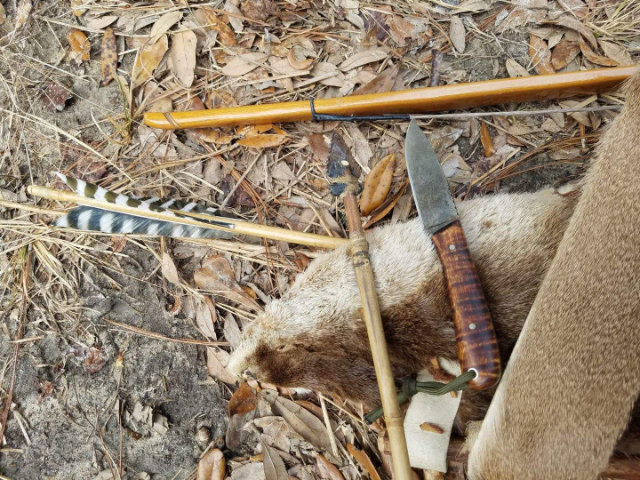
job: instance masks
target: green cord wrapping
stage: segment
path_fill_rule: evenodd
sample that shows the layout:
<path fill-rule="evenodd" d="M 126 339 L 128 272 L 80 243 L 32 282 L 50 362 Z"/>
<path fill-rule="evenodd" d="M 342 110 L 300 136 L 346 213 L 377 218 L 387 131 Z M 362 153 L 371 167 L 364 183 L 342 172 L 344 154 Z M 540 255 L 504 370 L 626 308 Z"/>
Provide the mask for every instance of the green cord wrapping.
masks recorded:
<path fill-rule="evenodd" d="M 435 381 L 419 382 L 412 378 L 405 379 L 402 386 L 401 391 L 398 395 L 398 404 L 401 405 L 418 392 L 425 393 L 429 395 L 441 396 L 452 391 L 459 391 L 465 389 L 469 381 L 475 378 L 477 372 L 469 370 L 447 383 L 444 383 Z M 379 407 L 365 415 L 365 421 L 370 425 L 383 415 L 383 408 Z"/>

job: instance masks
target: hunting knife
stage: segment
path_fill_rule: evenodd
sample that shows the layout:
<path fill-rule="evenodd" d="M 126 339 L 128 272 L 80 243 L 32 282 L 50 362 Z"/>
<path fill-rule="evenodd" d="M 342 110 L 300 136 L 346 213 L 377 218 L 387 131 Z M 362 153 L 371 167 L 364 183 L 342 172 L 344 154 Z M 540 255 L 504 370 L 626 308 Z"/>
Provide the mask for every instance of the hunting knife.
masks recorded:
<path fill-rule="evenodd" d="M 469 382 L 469 387 L 479 391 L 493 387 L 499 381 L 501 373 L 500 357 L 495 333 L 486 301 L 460 222 L 459 217 L 444 174 L 430 142 L 413 119 L 406 134 L 405 153 L 409 177 L 415 203 L 426 232 L 431 236 L 443 267 L 446 285 L 453 314 L 459 358 L 462 371 L 474 370 L 477 376 Z"/>

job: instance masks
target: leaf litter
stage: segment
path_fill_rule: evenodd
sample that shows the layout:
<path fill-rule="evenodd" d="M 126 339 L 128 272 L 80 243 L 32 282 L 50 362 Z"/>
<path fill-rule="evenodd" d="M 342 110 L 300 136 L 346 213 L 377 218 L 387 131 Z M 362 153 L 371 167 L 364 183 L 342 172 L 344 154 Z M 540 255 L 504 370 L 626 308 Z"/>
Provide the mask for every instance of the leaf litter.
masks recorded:
<path fill-rule="evenodd" d="M 29 0 L 22 0 L 0 15 L 0 29 L 22 40 L 33 34 L 42 45 L 55 45 L 45 52 L 19 51 L 28 43 L 14 40 L 9 47 L 19 60 L 42 76 L 37 93 L 42 117 L 78 141 L 73 155 L 57 135 L 15 117 L 12 126 L 0 129 L 0 149 L 12 148 L 6 162 L 13 176 L 0 185 L 13 198 L 21 198 L 21 172 L 33 172 L 35 183 L 49 185 L 49 169 L 72 170 L 80 177 L 134 195 L 178 198 L 219 206 L 242 219 L 323 234 L 344 235 L 344 217 L 330 195 L 324 173 L 330 134 L 337 130 L 352 147 L 361 170 L 361 210 L 369 215 L 366 227 L 414 215 L 403 156 L 405 122 L 301 123 L 168 132 L 140 126 L 143 111 L 167 112 L 384 92 L 430 85 L 432 48 L 444 52 L 440 84 L 637 63 L 637 7 L 630 2 L 620 9 L 578 0 L 515 2 L 507 10 L 494 2 L 467 0 L 457 5 L 400 2 L 392 6 L 340 0 L 323 10 L 308 1 L 233 0 L 204 5 L 187 2 L 121 5 L 100 0 L 57 5 L 44 12 Z M 26 221 L 11 209 L 0 212 L 7 227 L 1 231 L 0 265 L 8 291 L 20 295 L 23 277 L 3 265 L 19 265 L 21 248 L 35 248 L 38 285 L 28 290 L 45 311 L 55 313 L 36 325 L 29 322 L 27 336 L 37 337 L 40 331 L 87 345 L 77 351 L 78 367 L 91 376 L 117 378 L 123 401 L 119 406 L 126 432 L 123 465 L 146 465 L 127 445 L 155 435 L 180 445 L 188 453 L 181 462 L 194 478 L 359 478 L 390 473 L 384 437 L 360 422 L 361 409 L 338 398 L 327 399 L 326 419 L 317 394 L 285 390 L 251 381 L 242 383 L 226 369 L 230 353 L 245 328 L 271 298 L 278 298 L 319 251 L 282 242 L 264 242 L 243 238 L 202 243 L 126 237 L 114 239 L 44 230 L 40 220 Z M 515 117 L 497 115 L 481 119 L 425 120 L 420 124 L 429 134 L 456 196 L 461 198 L 502 189 L 527 190 L 575 176 L 613 112 L 579 112 Z M 144 335 L 167 329 L 155 345 L 175 335 L 205 343 L 201 346 L 184 345 L 171 364 L 155 365 L 140 382 L 153 382 L 144 390 L 129 379 L 142 361 L 138 343 L 118 343 L 125 355 L 114 353 L 104 334 L 108 328 L 98 322 L 79 324 L 74 297 L 97 310 L 102 302 L 129 305 L 137 293 L 133 277 L 158 294 L 143 304 L 161 304 L 160 313 L 120 318 L 121 323 L 137 323 Z M 192 419 L 213 408 L 198 395 L 215 387 L 218 401 L 229 399 L 220 410 L 227 419 L 205 426 L 212 434 L 206 445 L 197 447 L 202 458 L 194 464 L 188 431 L 199 431 L 199 425 L 182 426 L 160 408 L 168 397 L 183 407 L 199 406 Z M 502 109 L 577 108 L 618 104 L 621 96 L 613 95 L 480 110 L 499 113 Z M 0 55 L 17 80 L 6 89 L 24 112 L 30 112 L 27 83 L 18 60 Z M 160 374 L 195 367 L 202 375 L 188 396 L 177 392 Z M 106 438 L 107 451 L 87 479 L 118 468 L 118 436 Z M 52 370 L 48 391 L 63 391 L 55 383 L 59 370 Z M 82 379 L 67 370 L 65 380 L 76 386 Z M 149 257 L 140 271 L 133 269 L 142 252 Z M 87 294 L 90 284 L 109 286 Z M 122 315 L 118 307 L 108 311 L 110 316 Z M 107 420 L 117 432 L 117 417 Z M 90 429 L 99 445 L 101 432 Z M 29 133 L 29 141 L 21 140 L 21 130 Z M 7 326 L 14 336 L 16 321 Z M 42 201 L 43 208 L 60 208 Z"/>

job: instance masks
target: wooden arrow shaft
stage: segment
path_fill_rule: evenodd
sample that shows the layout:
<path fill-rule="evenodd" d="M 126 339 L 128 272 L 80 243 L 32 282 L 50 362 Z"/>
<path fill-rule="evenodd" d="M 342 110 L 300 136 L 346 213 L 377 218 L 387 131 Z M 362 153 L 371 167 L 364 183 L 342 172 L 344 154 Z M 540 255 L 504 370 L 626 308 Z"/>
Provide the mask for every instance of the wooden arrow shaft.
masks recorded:
<path fill-rule="evenodd" d="M 246 235 L 289 242 L 319 248 L 334 249 L 347 243 L 345 239 L 296 231 L 282 228 L 269 226 L 222 217 L 217 217 L 195 212 L 180 212 L 181 218 L 154 211 L 144 211 L 145 217 L 157 220 L 188 225 L 205 228 L 211 228 L 211 225 L 196 219 L 209 220 L 216 220 L 233 225 L 232 229 L 219 228 L 221 230 L 230 231 L 239 235 Z M 141 211 L 136 208 L 118 204 L 108 203 L 82 196 L 72 192 L 52 189 L 40 186 L 33 185 L 26 188 L 29 194 L 49 199 L 73 203 L 131 215 L 140 216 Z"/>
<path fill-rule="evenodd" d="M 314 100 L 315 109 L 318 114 L 356 116 L 394 114 L 399 113 L 414 114 L 486 106 L 514 102 L 527 102 L 570 97 L 581 94 L 603 93 L 616 87 L 638 70 L 637 66 L 621 67 L 493 80 L 365 95 L 357 95 L 339 98 Z M 147 125 L 155 128 L 172 129 L 233 126 L 249 124 L 264 124 L 278 122 L 308 121 L 312 119 L 309 101 L 288 102 L 206 110 L 166 113 L 150 112 L 145 114 L 144 120 Z"/>

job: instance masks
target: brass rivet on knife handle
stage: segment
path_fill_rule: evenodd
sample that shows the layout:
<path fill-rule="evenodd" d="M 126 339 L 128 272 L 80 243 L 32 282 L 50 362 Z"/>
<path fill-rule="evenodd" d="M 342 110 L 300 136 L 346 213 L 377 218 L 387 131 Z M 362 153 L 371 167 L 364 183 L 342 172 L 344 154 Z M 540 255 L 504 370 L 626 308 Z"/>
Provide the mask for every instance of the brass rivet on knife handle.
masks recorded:
<path fill-rule="evenodd" d="M 478 390 L 484 390 L 492 387 L 498 383 L 501 373 L 500 356 L 496 337 L 489 311 L 475 266 L 471 257 L 463 231 L 459 221 L 455 221 L 440 231 L 434 234 L 432 238 L 443 267 L 451 305 L 453 310 L 455 330 L 462 371 L 473 369 L 477 372 L 476 378 L 469 382 L 469 387 Z"/>

